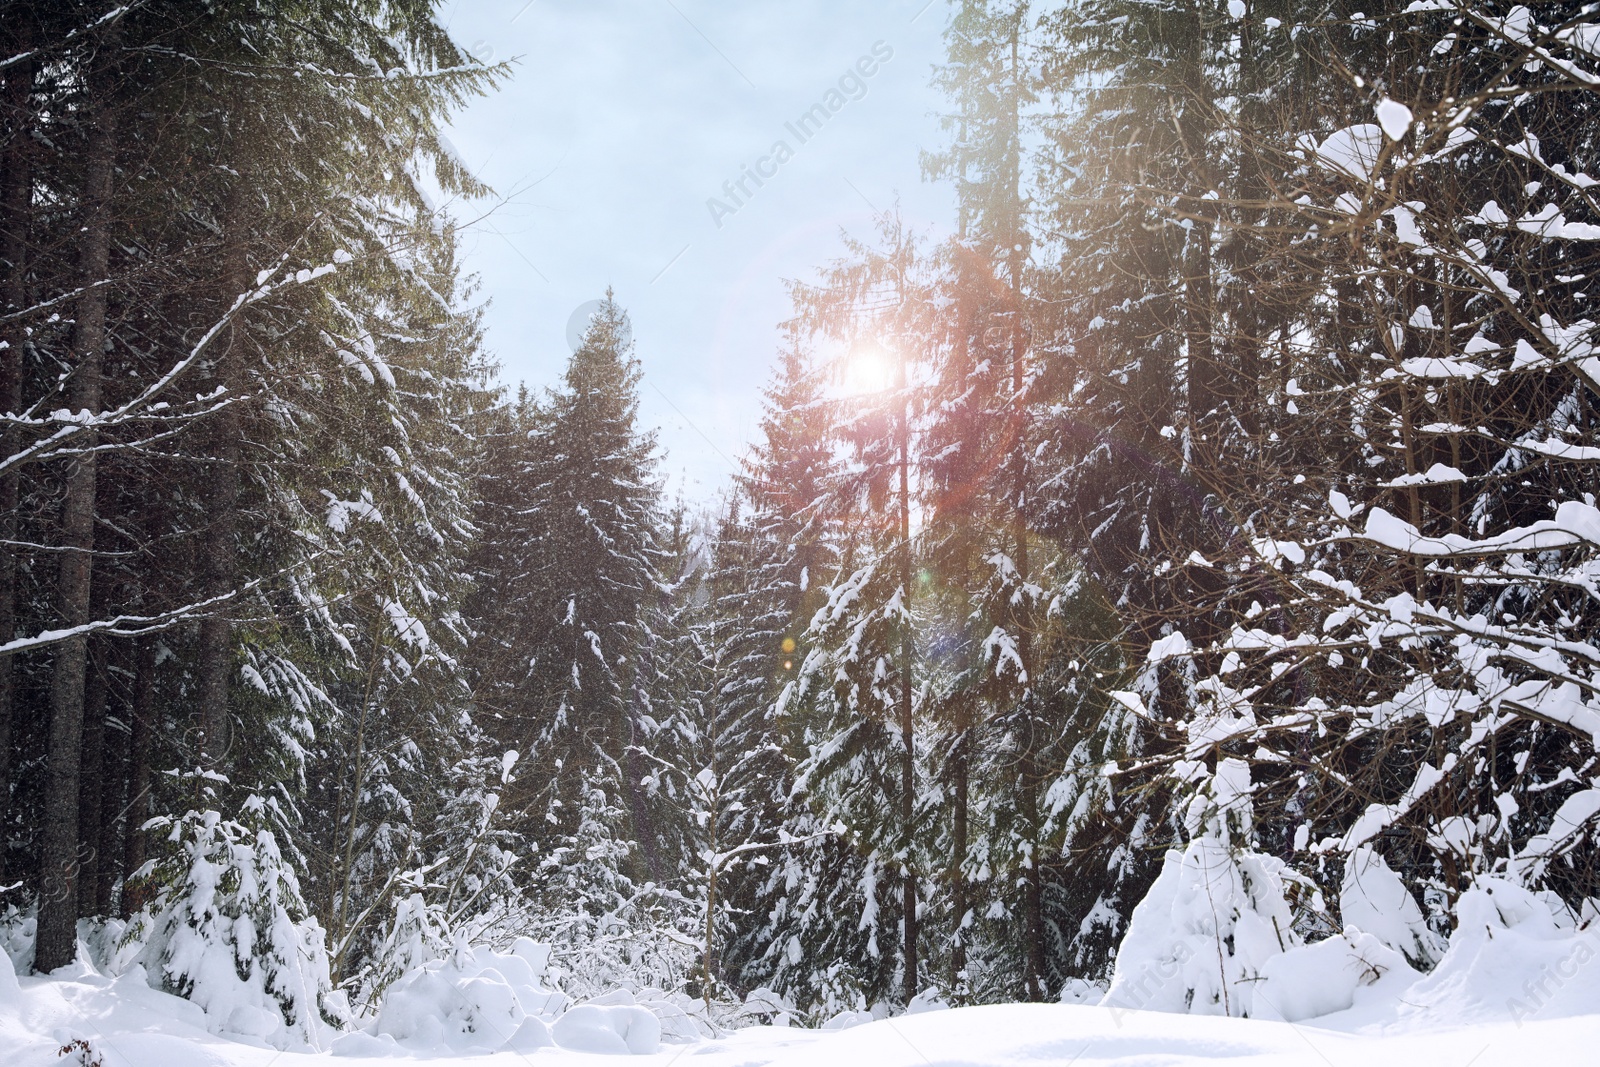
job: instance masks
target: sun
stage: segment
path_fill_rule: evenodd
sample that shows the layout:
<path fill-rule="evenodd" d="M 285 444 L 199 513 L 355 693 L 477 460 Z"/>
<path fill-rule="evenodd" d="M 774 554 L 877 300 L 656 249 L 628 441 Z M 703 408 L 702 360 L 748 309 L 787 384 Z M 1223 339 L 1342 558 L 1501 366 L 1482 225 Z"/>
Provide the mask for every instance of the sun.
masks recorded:
<path fill-rule="evenodd" d="M 881 346 L 874 344 L 863 344 L 855 347 L 844 361 L 841 385 L 848 396 L 867 396 L 885 391 L 893 384 L 894 372 L 893 356 Z"/>

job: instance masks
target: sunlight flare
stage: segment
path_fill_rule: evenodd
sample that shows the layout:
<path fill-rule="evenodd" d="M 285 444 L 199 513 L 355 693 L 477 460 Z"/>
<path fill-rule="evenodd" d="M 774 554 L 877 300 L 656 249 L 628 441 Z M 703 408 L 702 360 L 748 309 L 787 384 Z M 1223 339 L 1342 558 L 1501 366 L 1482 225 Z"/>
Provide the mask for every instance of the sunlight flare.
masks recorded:
<path fill-rule="evenodd" d="M 876 343 L 864 343 L 855 347 L 844 361 L 842 373 L 842 386 L 846 395 L 854 397 L 868 396 L 886 391 L 893 385 L 895 366 L 894 357 L 887 349 Z"/>

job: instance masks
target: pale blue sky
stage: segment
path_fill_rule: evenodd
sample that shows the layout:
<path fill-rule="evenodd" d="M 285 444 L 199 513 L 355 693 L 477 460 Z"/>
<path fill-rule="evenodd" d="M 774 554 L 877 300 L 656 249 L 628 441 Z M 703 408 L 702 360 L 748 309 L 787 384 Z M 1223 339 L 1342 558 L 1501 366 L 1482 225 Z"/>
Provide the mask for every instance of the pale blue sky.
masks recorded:
<path fill-rule="evenodd" d="M 516 194 L 466 236 L 466 263 L 489 297 L 488 340 L 507 382 L 553 385 L 565 364 L 567 323 L 573 311 L 611 285 L 631 316 L 644 375 L 643 414 L 660 429 L 672 489 L 703 500 L 720 487 L 755 430 L 759 405 L 788 305 L 782 279 L 806 276 L 840 252 L 839 231 L 869 233 L 872 213 L 899 199 L 903 213 L 941 238 L 953 214 L 950 190 L 921 181 L 918 149 L 940 145 L 939 95 L 928 85 L 949 13 L 946 0 L 815 0 L 785 3 L 778 0 L 459 0 L 443 12 L 456 39 L 482 58 L 520 58 L 513 77 L 498 94 L 469 106 L 449 134 L 467 165 L 503 194 Z M 894 55 L 827 103 L 844 104 L 803 144 L 786 126 L 826 97 L 878 42 Z M 706 202 L 714 196 L 733 206 L 722 187 L 759 163 L 770 175 L 718 226 Z M 780 166 L 769 156 L 780 139 L 794 154 Z M 488 205 L 457 205 L 454 213 L 467 217 Z"/>

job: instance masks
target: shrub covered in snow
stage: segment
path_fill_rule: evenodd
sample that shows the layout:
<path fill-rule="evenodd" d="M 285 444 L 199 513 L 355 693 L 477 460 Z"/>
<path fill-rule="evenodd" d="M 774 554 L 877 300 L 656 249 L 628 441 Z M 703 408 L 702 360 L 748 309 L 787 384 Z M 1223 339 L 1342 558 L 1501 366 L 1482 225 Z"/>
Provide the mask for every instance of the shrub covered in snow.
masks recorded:
<path fill-rule="evenodd" d="M 693 1013 L 704 1009 L 702 1003 L 655 989 L 632 991 L 621 987 L 571 1007 L 567 995 L 554 987 L 549 947 L 521 937 L 506 952 L 459 943 L 449 953 L 408 971 L 384 991 L 379 1011 L 360 1036 L 340 1040 L 340 1050 L 352 1055 L 388 1048 L 416 1051 L 511 1051 L 524 1053 L 552 1045 L 577 1051 L 613 1054 L 647 1054 L 657 1051 L 664 1038 L 679 1041 L 698 1040 L 707 1033 Z"/>
<path fill-rule="evenodd" d="M 496 1050 L 516 1042 L 536 1048 L 544 1018 L 556 1016 L 566 1004 L 566 996 L 543 985 L 549 949 L 520 937 L 508 953 L 459 945 L 448 955 L 412 969 L 385 990 L 378 1015 L 370 1026 L 371 1034 L 388 1037 L 411 1049 L 430 1050 L 443 1046 L 457 1051 L 473 1048 Z M 525 1029 L 529 1018 L 535 1022 Z"/>
<path fill-rule="evenodd" d="M 1371 1003 L 1406 988 L 1420 976 L 1399 953 L 1372 935 L 1348 926 L 1342 934 L 1309 945 L 1297 946 L 1266 960 L 1260 967 L 1260 980 L 1252 993 L 1252 1017 L 1296 1022 L 1350 1009 L 1360 1003 Z"/>
<path fill-rule="evenodd" d="M 1353 850 L 1347 860 L 1339 897 L 1340 909 L 1344 923 L 1375 936 L 1390 948 L 1400 952 L 1413 967 L 1426 970 L 1441 960 L 1446 947 L 1443 939 L 1428 926 L 1421 909 L 1407 887 L 1380 855 L 1367 846 L 1360 846 Z"/>
<path fill-rule="evenodd" d="M 138 959 L 156 984 L 201 1006 L 210 1030 L 283 1048 L 295 1045 L 323 1045 L 331 1019 L 324 1014 L 324 999 L 332 992 L 323 930 L 306 908 L 295 872 L 281 854 L 272 832 L 224 819 L 212 810 L 169 821 L 174 854 L 158 877 L 165 882 L 156 903 L 152 932 Z"/>
<path fill-rule="evenodd" d="M 1354 1012 L 1369 1017 L 1419 1015 L 1432 1024 L 1508 1015 L 1513 1019 L 1592 1012 L 1596 978 L 1579 981 L 1580 966 L 1600 951 L 1600 927 L 1580 920 L 1554 894 L 1534 892 L 1502 878 L 1481 875 L 1456 903 L 1457 928 L 1447 943 L 1430 927 L 1410 890 L 1372 847 L 1355 848 L 1347 859 L 1338 903 L 1346 926 L 1338 935 L 1303 944 L 1307 922 L 1296 922 L 1287 889 L 1308 882 L 1279 860 L 1253 850 L 1248 767 L 1225 757 L 1203 783 L 1188 811 L 1192 839 L 1184 850 L 1168 851 L 1158 879 L 1133 913 L 1103 1005 L 1119 1011 L 1139 1009 L 1198 1014 L 1226 1014 L 1292 1022 Z"/>
<path fill-rule="evenodd" d="M 1168 851 L 1156 882 L 1135 910 L 1117 956 L 1111 984 L 1103 1003 L 1110 1007 L 1244 1016 L 1253 1015 L 1253 991 L 1266 961 L 1302 943 L 1285 892 L 1285 882 L 1295 877 L 1279 859 L 1253 851 L 1248 766 L 1236 759 L 1224 759 L 1190 804 L 1188 818 L 1194 837 L 1184 851 Z"/>
<path fill-rule="evenodd" d="M 1252 1016 L 1252 992 L 1266 961 L 1299 944 L 1283 889 L 1283 864 L 1272 857 L 1231 848 L 1217 837 L 1195 838 L 1183 852 L 1169 851 L 1157 881 L 1135 910 L 1116 959 L 1111 985 L 1103 1003 L 1118 1008 Z"/>

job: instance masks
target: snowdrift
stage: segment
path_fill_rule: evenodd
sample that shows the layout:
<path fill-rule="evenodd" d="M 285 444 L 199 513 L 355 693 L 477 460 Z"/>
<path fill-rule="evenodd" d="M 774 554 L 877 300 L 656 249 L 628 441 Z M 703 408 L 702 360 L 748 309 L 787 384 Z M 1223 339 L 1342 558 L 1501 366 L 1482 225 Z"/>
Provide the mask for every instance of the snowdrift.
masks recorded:
<path fill-rule="evenodd" d="M 17 955 L 24 965 L 32 950 L 23 936 L 0 952 L 0 1051 L 32 1045 L 59 1050 L 75 1041 L 106 1042 L 111 1031 L 164 1035 L 158 1040 L 140 1038 L 134 1045 L 164 1050 L 152 1063 L 189 1062 L 174 1049 L 255 1047 L 349 1057 L 483 1055 L 500 1051 L 525 1055 L 546 1048 L 596 1054 L 640 1056 L 658 1053 L 664 1039 L 681 1046 L 710 1032 L 691 1013 L 697 1002 L 656 990 L 616 990 L 577 1005 L 546 983 L 549 947 L 519 937 L 507 952 L 459 945 L 449 956 L 413 969 L 389 986 L 376 1013 L 351 1013 L 338 993 L 324 1015 L 354 1015 L 344 1029 L 322 1022 L 294 1041 L 278 1019 L 236 994 L 230 974 L 184 999 L 159 990 L 143 963 L 148 952 L 116 947 L 116 933 L 86 928 L 77 963 L 45 977 L 17 978 Z M 54 1026 L 40 1028 L 38 1019 L 53 1019 Z M 10 1056 L 0 1055 L 0 1064 L 10 1067 Z M 196 1062 L 234 1062 L 202 1058 Z"/>
<path fill-rule="evenodd" d="M 1154 886 L 1136 908 L 1118 955 L 1111 985 L 1100 1004 L 1117 1016 L 1134 1011 L 1235 1016 L 1353 1030 L 1369 1027 L 1421 1030 L 1583 1016 L 1600 1010 L 1600 967 L 1586 966 L 1600 951 L 1600 923 L 1580 923 L 1558 900 L 1486 876 L 1456 902 L 1457 928 L 1446 944 L 1428 928 L 1418 906 L 1396 874 L 1372 850 L 1358 849 L 1349 862 L 1340 896 L 1341 912 L 1348 922 L 1341 933 L 1306 945 L 1295 932 L 1285 891 L 1293 873 L 1274 857 L 1229 847 L 1215 837 L 1197 837 L 1185 850 L 1169 852 Z"/>
<path fill-rule="evenodd" d="M 659 1051 L 664 1039 L 679 1043 L 701 1039 L 704 1031 L 689 1010 L 696 1005 L 685 997 L 647 988 L 636 993 L 622 988 L 573 1005 L 566 994 L 548 985 L 549 947 L 520 937 L 507 952 L 460 946 L 447 957 L 413 969 L 386 989 L 378 1015 L 353 1032 L 331 1037 L 330 1050 L 338 1056 L 368 1056 L 394 1054 L 482 1054 L 500 1051 L 527 1054 L 546 1048 L 605 1055 L 650 1055 Z"/>
<path fill-rule="evenodd" d="M 691 1061 L 698 1067 L 835 1067 L 860 1064 L 882 1067 L 1032 1067 L 1047 1064 L 1160 1063 L 1172 1067 L 1240 1061 L 1259 1067 L 1287 1065 L 1403 1067 L 1426 1064 L 1520 1067 L 1531 1059 L 1553 1064 L 1585 1062 L 1600 1036 L 1600 1017 L 1481 1021 L 1472 1026 L 1440 1029 L 1371 1026 L 1352 1029 L 1068 1005 L 1006 1005 L 931 1012 L 876 1021 L 838 1032 L 758 1026 L 690 1044 L 669 1044 L 627 1062 L 656 1067 Z M 84 971 L 14 982 L 7 968 L 0 971 L 0 1059 L 9 1067 L 102 1064 L 107 1067 L 305 1067 L 330 1062 L 326 1052 L 274 1052 L 208 1034 L 198 1007 L 150 989 L 133 972 L 117 980 Z M 377 1062 L 426 1062 L 443 1067 L 469 1063 L 504 1067 L 539 1062 L 551 1067 L 591 1067 L 607 1061 L 589 1052 L 546 1046 L 529 1051 L 417 1053 L 362 1033 L 369 1043 L 349 1042 L 336 1051 Z M 60 1048 L 78 1040 L 84 1043 L 63 1058 Z"/>
<path fill-rule="evenodd" d="M 1591 1017 L 1530 1024 L 1520 1029 L 1511 1023 L 1437 1032 L 1348 1033 L 1297 1025 L 1219 1017 L 1208 1018 L 1148 1012 L 1116 1012 L 1078 1005 L 1012 1005 L 969 1008 L 891 1019 L 833 1034 L 771 1062 L 777 1067 L 839 1067 L 844 1064 L 877 1067 L 1017 1067 L 1159 1064 L 1169 1067 L 1238 1062 L 1257 1067 L 1415 1067 L 1420 1064 L 1463 1067 L 1523 1067 L 1531 1058 L 1552 1064 L 1586 1062 L 1600 1031 L 1600 1018 Z"/>
<path fill-rule="evenodd" d="M 287 1067 L 316 1058 L 509 1064 L 547 1059 L 553 1067 L 595 1063 L 596 1056 L 623 1056 L 658 1067 L 692 1054 L 700 1067 L 834 1067 L 843 1064 L 1009 1067 L 1043 1062 L 1179 1064 L 1239 1060 L 1259 1064 L 1522 1064 L 1532 1057 L 1577 1063 L 1600 1041 L 1600 928 L 1511 883 L 1487 878 L 1457 901 L 1458 927 L 1446 944 L 1427 929 L 1418 906 L 1375 852 L 1351 864 L 1341 894 L 1342 913 L 1369 925 L 1306 944 L 1292 931 L 1284 888 L 1295 876 L 1277 860 L 1202 836 L 1166 858 L 1161 876 L 1133 916 L 1109 991 L 1094 1005 L 1090 986 L 1075 983 L 1059 1005 L 1008 1005 L 950 1010 L 929 993 L 907 1014 L 851 1013 L 816 1031 L 762 1025 L 717 1035 L 684 996 L 620 989 L 575 1005 L 550 982 L 548 948 L 523 937 L 505 952 L 459 945 L 445 958 L 414 968 L 389 987 L 381 1004 L 342 1030 L 326 1024 L 286 1051 L 198 1003 L 160 992 L 139 960 L 85 946 L 75 964 L 46 977 L 18 977 L 8 955 L 0 951 L 0 1063 L 29 1067 L 66 1062 L 81 1067 Z"/>

